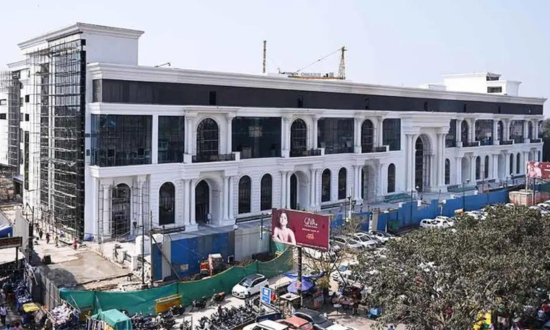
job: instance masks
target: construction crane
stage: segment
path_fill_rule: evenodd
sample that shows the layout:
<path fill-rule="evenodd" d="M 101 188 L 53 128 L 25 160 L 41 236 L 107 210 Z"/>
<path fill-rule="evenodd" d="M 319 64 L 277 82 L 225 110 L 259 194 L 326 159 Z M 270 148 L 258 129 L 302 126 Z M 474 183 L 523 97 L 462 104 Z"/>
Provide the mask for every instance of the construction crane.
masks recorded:
<path fill-rule="evenodd" d="M 335 51 L 317 60 L 294 72 L 281 72 L 279 69 L 279 74 L 287 75 L 290 78 L 298 79 L 315 80 L 346 80 L 345 69 L 345 53 L 348 49 L 344 46 Z M 303 70 L 309 67 L 322 61 L 337 53 L 341 53 L 339 68 L 337 77 L 333 72 L 325 73 L 315 73 L 303 72 Z M 264 40 L 263 45 L 263 73 L 266 74 L 266 70 L 267 46 L 266 48 L 267 41 Z"/>

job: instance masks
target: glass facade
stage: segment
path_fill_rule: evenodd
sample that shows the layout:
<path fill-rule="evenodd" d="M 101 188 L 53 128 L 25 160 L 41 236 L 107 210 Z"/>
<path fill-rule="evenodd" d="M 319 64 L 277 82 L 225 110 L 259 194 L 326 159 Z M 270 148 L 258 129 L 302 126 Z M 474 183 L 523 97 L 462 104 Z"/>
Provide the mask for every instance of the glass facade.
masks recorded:
<path fill-rule="evenodd" d="M 104 167 L 147 164 L 151 164 L 152 126 L 152 116 L 130 115 L 92 115 L 91 130 L 91 164 Z"/>
<path fill-rule="evenodd" d="M 499 141 L 503 141 L 504 139 L 504 132 L 503 125 L 502 121 L 498 121 L 497 126 L 497 136 Z"/>
<path fill-rule="evenodd" d="M 388 145 L 390 151 L 400 150 L 401 138 L 401 119 L 385 119 L 383 122 L 383 145 Z"/>
<path fill-rule="evenodd" d="M 393 163 L 388 166 L 388 180 L 387 184 L 388 184 L 387 188 L 387 192 L 389 193 L 393 193 L 395 192 L 396 176 L 396 169 L 394 164 Z"/>
<path fill-rule="evenodd" d="M 270 174 L 266 174 L 262 177 L 261 182 L 261 210 L 270 210 L 272 207 L 272 177 Z"/>
<path fill-rule="evenodd" d="M 478 157 L 476 157 L 475 166 L 475 176 L 476 180 L 480 180 L 481 178 L 481 159 L 478 155 Z"/>
<path fill-rule="evenodd" d="M 341 168 L 338 175 L 338 199 L 341 200 L 346 198 L 346 193 L 347 195 L 346 188 L 347 172 L 346 168 Z"/>
<path fill-rule="evenodd" d="M 464 146 L 464 144 L 469 142 L 469 126 L 467 122 L 463 120 L 461 124 L 461 140 L 463 144 Z"/>
<path fill-rule="evenodd" d="M 489 156 L 485 156 L 484 167 L 484 177 L 486 180 L 489 176 Z"/>
<path fill-rule="evenodd" d="M 517 153 L 516 158 L 516 174 L 520 174 L 521 166 L 521 154 L 519 153 Z"/>
<path fill-rule="evenodd" d="M 445 143 L 447 148 L 457 147 L 456 146 L 456 119 L 451 119 L 450 122 L 449 132 L 446 136 L 446 138 Z"/>
<path fill-rule="evenodd" d="M 329 169 L 325 169 L 322 173 L 322 177 L 321 198 L 321 202 L 329 202 L 331 199 L 331 172 Z"/>
<path fill-rule="evenodd" d="M 202 158 L 206 159 L 211 158 L 217 158 L 219 151 L 219 129 L 217 124 L 214 120 L 210 118 L 206 118 L 200 122 L 197 128 L 197 148 L 196 152 L 197 158 Z"/>
<path fill-rule="evenodd" d="M 524 121 L 522 120 L 512 120 L 510 124 L 510 133 L 509 131 L 510 136 L 510 140 L 512 140 L 516 143 L 523 143 L 524 141 Z"/>
<path fill-rule="evenodd" d="M 185 117 L 179 116 L 159 116 L 158 121 L 158 163 L 182 163 L 185 146 L 184 136 L 185 138 Z"/>
<path fill-rule="evenodd" d="M 493 143 L 493 120 L 477 120 L 475 123 L 475 141 L 479 141 L 481 146 L 482 145 L 492 145 Z"/>
<path fill-rule="evenodd" d="M 290 157 L 307 156 L 307 127 L 304 121 L 300 119 L 296 119 L 291 126 L 290 149 Z"/>
<path fill-rule="evenodd" d="M 444 177 L 445 183 L 446 185 L 450 184 L 450 161 L 449 159 L 445 159 L 445 170 Z"/>
<path fill-rule="evenodd" d="M 510 154 L 509 165 L 510 170 L 510 174 L 511 176 L 514 172 L 514 154 Z"/>
<path fill-rule="evenodd" d="M 175 223 L 175 189 L 174 185 L 170 182 L 165 182 L 161 187 L 159 193 L 159 226 L 167 225 Z"/>
<path fill-rule="evenodd" d="M 234 117 L 232 124 L 232 150 L 237 151 L 241 153 L 241 159 L 254 158 L 281 157 L 281 118 L 238 117 Z"/>
<path fill-rule="evenodd" d="M 528 124 L 528 137 L 529 139 L 533 139 L 534 138 L 533 135 L 533 125 L 531 121 L 529 121 Z"/>
<path fill-rule="evenodd" d="M 244 176 L 239 180 L 239 184 L 238 207 L 238 213 L 241 214 L 246 213 L 250 213 L 251 209 L 251 180 L 249 176 Z"/>
<path fill-rule="evenodd" d="M 121 237 L 129 234 L 130 230 L 131 214 L 131 191 L 129 186 L 125 184 L 120 184 L 112 189 L 112 197 L 111 206 L 112 212 L 111 216 L 112 236 L 115 237 Z"/>
<path fill-rule="evenodd" d="M 368 153 L 373 151 L 374 147 L 374 130 L 373 123 L 369 120 L 368 119 L 363 122 L 361 130 L 361 141 L 362 153 Z"/>
<path fill-rule="evenodd" d="M 354 135 L 354 118 L 323 118 L 318 121 L 318 146 L 325 149 L 325 154 L 353 153 Z"/>

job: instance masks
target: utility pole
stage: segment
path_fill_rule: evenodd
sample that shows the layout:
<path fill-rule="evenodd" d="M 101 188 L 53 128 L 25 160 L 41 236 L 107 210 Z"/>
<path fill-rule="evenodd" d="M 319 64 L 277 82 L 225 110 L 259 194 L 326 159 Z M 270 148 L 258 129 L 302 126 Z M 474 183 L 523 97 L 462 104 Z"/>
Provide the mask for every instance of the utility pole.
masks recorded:
<path fill-rule="evenodd" d="M 266 59 L 267 55 L 266 51 L 267 51 L 266 47 L 267 41 L 265 40 L 264 39 L 263 44 L 263 74 L 266 74 Z"/>

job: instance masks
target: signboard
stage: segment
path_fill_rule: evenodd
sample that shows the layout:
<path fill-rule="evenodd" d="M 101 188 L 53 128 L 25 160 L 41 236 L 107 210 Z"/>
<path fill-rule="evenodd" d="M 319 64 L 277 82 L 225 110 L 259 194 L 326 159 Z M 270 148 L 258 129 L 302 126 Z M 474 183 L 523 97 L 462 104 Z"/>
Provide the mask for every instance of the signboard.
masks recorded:
<path fill-rule="evenodd" d="M 261 290 L 261 301 L 267 304 L 271 304 L 271 295 L 272 291 L 271 289 L 267 287 L 263 287 Z"/>
<path fill-rule="evenodd" d="M 330 217 L 326 215 L 317 214 L 292 210 L 280 209 L 272 209 L 272 240 L 276 242 L 292 245 L 311 248 L 323 251 L 328 251 L 329 245 Z"/>
<path fill-rule="evenodd" d="M 22 245 L 22 237 L 18 237 L 12 237 L 0 238 L 0 249 L 12 248 L 17 247 L 21 247 Z"/>
<path fill-rule="evenodd" d="M 550 179 L 550 162 L 539 162 L 529 161 L 525 163 L 527 168 L 526 173 L 526 177 L 529 178 Z"/>

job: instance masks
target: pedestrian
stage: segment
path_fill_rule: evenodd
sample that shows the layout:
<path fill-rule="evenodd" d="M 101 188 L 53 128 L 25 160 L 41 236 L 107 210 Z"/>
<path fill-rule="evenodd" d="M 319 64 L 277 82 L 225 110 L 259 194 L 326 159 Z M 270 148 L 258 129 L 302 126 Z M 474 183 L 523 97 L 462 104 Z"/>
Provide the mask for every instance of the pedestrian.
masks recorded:
<path fill-rule="evenodd" d="M 2 325 L 6 325 L 7 309 L 5 306 L 5 305 L 2 304 L 0 308 L 0 320 L 2 324 Z"/>
<path fill-rule="evenodd" d="M 390 324 L 388 328 L 388 330 L 395 330 L 395 328 L 393 324 Z"/>
<path fill-rule="evenodd" d="M 218 314 L 219 318 L 222 318 L 223 316 L 223 312 L 221 304 L 219 305 L 218 306 Z"/>
<path fill-rule="evenodd" d="M 58 247 L 59 242 L 59 238 L 58 235 L 56 235 L 54 240 L 55 244 L 55 247 Z"/>
<path fill-rule="evenodd" d="M 39 231 L 39 239 L 42 240 L 43 234 L 43 232 L 41 228 Z"/>
<path fill-rule="evenodd" d="M 50 232 L 46 233 L 46 243 L 49 244 L 50 238 L 50 233 L 48 233 Z"/>
<path fill-rule="evenodd" d="M 77 250 L 78 245 L 78 241 L 76 237 L 75 236 L 73 243 L 74 250 Z"/>

